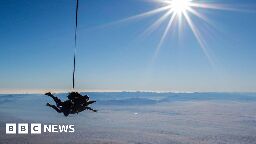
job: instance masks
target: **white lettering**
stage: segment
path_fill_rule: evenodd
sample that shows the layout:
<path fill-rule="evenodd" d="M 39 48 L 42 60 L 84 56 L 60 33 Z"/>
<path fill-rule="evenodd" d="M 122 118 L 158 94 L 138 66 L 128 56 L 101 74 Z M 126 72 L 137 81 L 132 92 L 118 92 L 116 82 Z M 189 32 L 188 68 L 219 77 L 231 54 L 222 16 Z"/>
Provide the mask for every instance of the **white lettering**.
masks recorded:
<path fill-rule="evenodd" d="M 52 125 L 52 131 L 53 133 L 57 133 L 58 131 L 58 125 Z"/>
<path fill-rule="evenodd" d="M 70 132 L 69 130 L 70 133 L 74 133 L 75 132 L 74 125 L 69 125 Z"/>
<path fill-rule="evenodd" d="M 51 125 L 44 125 L 44 132 L 51 132 Z"/>
<path fill-rule="evenodd" d="M 67 131 L 68 129 L 68 125 L 61 125 L 63 126 L 59 125 L 59 128 L 60 132 L 64 132 L 62 131 L 67 132 L 69 131 Z"/>

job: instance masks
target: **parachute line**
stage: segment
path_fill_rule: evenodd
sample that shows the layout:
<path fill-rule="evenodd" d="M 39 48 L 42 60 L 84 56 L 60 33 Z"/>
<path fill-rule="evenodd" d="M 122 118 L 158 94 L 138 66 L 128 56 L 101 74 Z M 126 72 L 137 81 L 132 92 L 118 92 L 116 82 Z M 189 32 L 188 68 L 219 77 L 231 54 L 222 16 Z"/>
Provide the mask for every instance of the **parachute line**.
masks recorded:
<path fill-rule="evenodd" d="M 76 15 L 75 30 L 75 43 L 74 54 L 73 69 L 73 89 L 75 89 L 75 79 L 76 65 L 76 57 L 77 43 L 77 35 L 78 21 L 78 12 L 79 4 L 79 0 L 76 0 Z"/>

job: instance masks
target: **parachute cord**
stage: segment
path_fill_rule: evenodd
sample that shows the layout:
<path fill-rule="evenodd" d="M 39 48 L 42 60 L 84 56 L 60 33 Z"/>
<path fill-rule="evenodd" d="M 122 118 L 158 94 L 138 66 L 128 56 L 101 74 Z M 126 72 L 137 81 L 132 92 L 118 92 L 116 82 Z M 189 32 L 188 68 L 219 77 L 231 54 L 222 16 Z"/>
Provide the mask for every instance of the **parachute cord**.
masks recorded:
<path fill-rule="evenodd" d="M 76 0 L 76 16 L 75 31 L 75 45 L 74 54 L 73 69 L 73 89 L 75 89 L 75 79 L 76 65 L 76 56 L 77 42 L 77 35 L 78 21 L 78 12 L 79 4 L 79 0 Z"/>

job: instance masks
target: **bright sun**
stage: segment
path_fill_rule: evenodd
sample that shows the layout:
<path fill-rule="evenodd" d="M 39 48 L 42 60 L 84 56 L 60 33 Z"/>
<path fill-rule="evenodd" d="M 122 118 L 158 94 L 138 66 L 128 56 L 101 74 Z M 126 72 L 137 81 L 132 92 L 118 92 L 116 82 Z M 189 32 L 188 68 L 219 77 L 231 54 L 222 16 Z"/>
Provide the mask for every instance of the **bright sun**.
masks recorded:
<path fill-rule="evenodd" d="M 156 55 L 163 44 L 168 35 L 168 33 L 172 30 L 170 29 L 176 28 L 173 26 L 178 26 L 178 33 L 182 33 L 182 26 L 186 26 L 181 24 L 185 22 L 186 22 L 189 27 L 197 40 L 204 53 L 210 62 L 212 63 L 211 57 L 210 56 L 207 51 L 207 45 L 206 41 L 200 31 L 197 25 L 193 22 L 193 18 L 197 18 L 197 21 L 201 20 L 207 24 L 208 24 L 212 25 L 210 20 L 208 18 L 203 12 L 205 11 L 203 10 L 235 10 L 231 7 L 227 7 L 227 4 L 226 6 L 221 4 L 215 3 L 209 0 L 151 0 L 162 5 L 161 7 L 152 10 L 133 16 L 123 19 L 117 22 L 122 22 L 126 21 L 145 17 L 153 15 L 159 13 L 163 12 L 163 15 L 161 16 L 148 27 L 143 33 L 144 34 L 149 34 L 153 32 L 155 30 L 159 28 L 165 23 L 166 25 L 163 33 L 157 46 L 155 54 Z"/>
<path fill-rule="evenodd" d="M 172 10 L 176 13 L 180 14 L 185 12 L 190 8 L 191 4 L 191 1 L 193 0 L 174 0 L 170 1 L 170 6 L 171 10 Z"/>

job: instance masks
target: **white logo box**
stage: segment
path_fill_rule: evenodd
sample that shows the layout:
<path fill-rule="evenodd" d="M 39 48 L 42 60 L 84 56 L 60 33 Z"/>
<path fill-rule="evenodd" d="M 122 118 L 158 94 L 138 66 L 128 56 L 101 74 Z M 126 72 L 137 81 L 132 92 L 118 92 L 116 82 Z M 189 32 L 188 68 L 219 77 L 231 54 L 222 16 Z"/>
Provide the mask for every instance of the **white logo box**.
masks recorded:
<path fill-rule="evenodd" d="M 19 124 L 13 123 L 6 123 L 6 134 L 16 134 L 18 129 L 18 134 L 28 134 L 29 132 L 29 124 L 27 123 L 17 123 Z M 41 124 L 39 123 L 31 123 L 30 128 L 30 133 L 33 134 L 41 134 Z"/>

